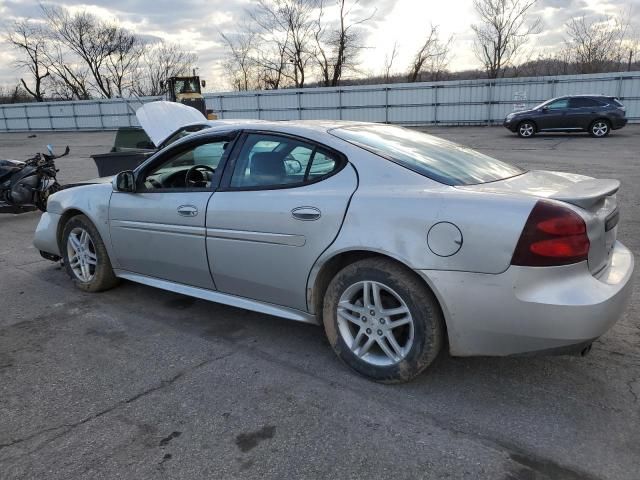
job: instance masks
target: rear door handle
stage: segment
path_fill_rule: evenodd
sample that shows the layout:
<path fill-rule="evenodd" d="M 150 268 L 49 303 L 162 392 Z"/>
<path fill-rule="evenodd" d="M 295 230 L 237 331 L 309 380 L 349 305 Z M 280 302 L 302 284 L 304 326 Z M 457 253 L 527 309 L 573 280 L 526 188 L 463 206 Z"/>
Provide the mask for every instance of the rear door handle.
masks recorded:
<path fill-rule="evenodd" d="M 182 205 L 177 208 L 177 213 L 182 216 L 191 217 L 195 217 L 198 213 L 198 208 L 192 205 Z"/>
<path fill-rule="evenodd" d="M 303 207 L 299 207 L 295 208 L 291 211 L 292 217 L 298 220 L 305 221 L 311 221 L 319 219 L 321 216 L 321 211 L 314 207 L 305 206 Z"/>

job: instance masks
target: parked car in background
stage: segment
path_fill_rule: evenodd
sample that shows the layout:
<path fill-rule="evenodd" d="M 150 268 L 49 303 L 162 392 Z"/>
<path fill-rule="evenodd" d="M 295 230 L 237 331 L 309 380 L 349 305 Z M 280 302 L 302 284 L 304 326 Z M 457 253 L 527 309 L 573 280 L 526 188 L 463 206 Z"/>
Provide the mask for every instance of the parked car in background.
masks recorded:
<path fill-rule="evenodd" d="M 616 194 L 621 182 L 559 172 L 527 171 L 437 137 L 395 126 L 342 121 L 291 122 L 227 121 L 187 136 L 160 150 L 136 169 L 52 194 L 47 211 L 41 218 L 33 242 L 47 259 L 62 259 L 68 274 L 82 291 L 100 291 L 113 287 L 122 279 L 293 320 L 324 325 L 329 342 L 340 359 L 362 375 L 381 382 L 407 381 L 425 369 L 444 347 L 456 356 L 521 354 L 537 351 L 584 351 L 620 318 L 630 297 L 634 262 L 632 253 L 617 240 L 618 208 Z M 155 122 L 166 123 L 172 116 L 161 116 Z"/>
<path fill-rule="evenodd" d="M 576 95 L 559 97 L 546 101 L 531 109 L 510 113 L 505 119 L 503 125 L 508 129 L 522 137 L 530 137 L 539 132 L 586 132 L 595 137 L 605 137 L 613 130 L 620 129 L 627 124 L 624 105 L 616 98 L 599 95 Z"/>

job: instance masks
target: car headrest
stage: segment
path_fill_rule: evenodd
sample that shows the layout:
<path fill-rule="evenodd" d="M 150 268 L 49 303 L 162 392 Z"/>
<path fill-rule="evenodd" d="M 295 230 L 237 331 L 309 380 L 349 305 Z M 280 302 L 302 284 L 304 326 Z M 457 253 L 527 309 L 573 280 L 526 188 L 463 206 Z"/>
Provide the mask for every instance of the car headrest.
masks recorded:
<path fill-rule="evenodd" d="M 284 162 L 281 154 L 277 152 L 258 152 L 253 155 L 251 159 L 251 177 L 260 177 L 260 183 L 274 183 L 284 177 L 286 173 Z"/>

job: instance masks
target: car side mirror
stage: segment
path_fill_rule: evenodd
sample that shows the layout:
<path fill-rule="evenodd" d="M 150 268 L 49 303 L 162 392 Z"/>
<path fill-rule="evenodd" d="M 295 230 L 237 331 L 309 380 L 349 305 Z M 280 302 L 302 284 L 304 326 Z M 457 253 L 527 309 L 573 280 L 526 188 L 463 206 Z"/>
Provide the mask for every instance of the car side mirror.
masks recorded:
<path fill-rule="evenodd" d="M 114 177 L 112 185 L 113 185 L 113 190 L 117 192 L 127 192 L 132 193 L 136 191 L 135 179 L 133 171 L 129 170 L 120 172 Z"/>
<path fill-rule="evenodd" d="M 549 109 L 549 107 L 547 106 L 545 106 L 541 108 L 542 113 L 543 112 L 547 112 Z"/>

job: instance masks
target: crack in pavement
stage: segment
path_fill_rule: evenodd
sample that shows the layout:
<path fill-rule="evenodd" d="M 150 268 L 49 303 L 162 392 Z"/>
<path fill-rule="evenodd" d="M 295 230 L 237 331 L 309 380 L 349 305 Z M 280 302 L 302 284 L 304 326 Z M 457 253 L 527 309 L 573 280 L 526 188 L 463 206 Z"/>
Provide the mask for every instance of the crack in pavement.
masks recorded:
<path fill-rule="evenodd" d="M 626 384 L 630 393 L 634 399 L 634 403 L 638 403 L 639 398 L 633 387 L 633 384 L 638 381 L 639 377 L 635 377 L 637 378 L 633 378 L 626 382 Z"/>
<path fill-rule="evenodd" d="M 455 436 L 477 442 L 486 447 L 501 454 L 506 454 L 511 461 L 524 466 L 542 475 L 554 475 L 550 478 L 560 478 L 568 480 L 598 480 L 602 478 L 574 467 L 562 464 L 552 459 L 534 453 L 512 442 L 506 441 L 491 435 L 478 432 L 472 425 L 456 425 L 449 421 L 436 418 L 434 414 L 424 410 L 405 407 L 405 412 L 409 411 L 426 419 L 438 429 L 448 432 Z M 356 387 L 350 384 L 322 377 L 318 372 L 307 370 L 303 367 L 283 360 L 255 347 L 238 343 L 228 338 L 220 337 L 221 341 L 234 346 L 239 350 L 262 359 L 295 371 L 304 375 L 309 376 L 326 384 L 331 388 L 338 386 L 360 397 L 363 393 Z M 375 402 L 385 407 L 389 406 L 388 402 L 368 396 L 367 400 Z M 424 426 L 417 421 L 412 422 L 416 426 Z"/>
<path fill-rule="evenodd" d="M 237 352 L 233 351 L 201 362 L 193 366 L 179 372 L 168 379 L 162 381 L 158 384 L 130 397 L 120 401 L 109 407 L 101 411 L 86 417 L 74 423 L 67 423 L 45 429 L 34 433 L 23 438 L 17 439 L 0 445 L 0 450 L 14 446 L 31 440 L 44 434 L 58 430 L 64 429 L 64 431 L 40 444 L 34 449 L 20 455 L 4 458 L 3 461 L 15 459 L 34 453 L 43 448 L 53 441 L 80 426 L 105 415 L 121 407 L 132 403 L 143 397 L 170 386 L 186 375 L 202 367 L 226 358 L 235 354 Z"/>

